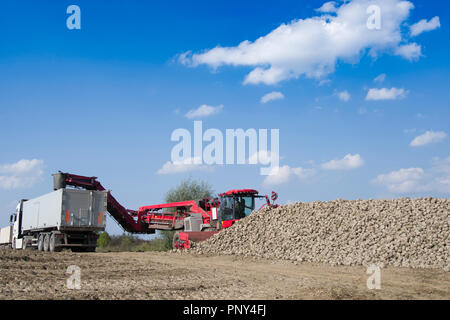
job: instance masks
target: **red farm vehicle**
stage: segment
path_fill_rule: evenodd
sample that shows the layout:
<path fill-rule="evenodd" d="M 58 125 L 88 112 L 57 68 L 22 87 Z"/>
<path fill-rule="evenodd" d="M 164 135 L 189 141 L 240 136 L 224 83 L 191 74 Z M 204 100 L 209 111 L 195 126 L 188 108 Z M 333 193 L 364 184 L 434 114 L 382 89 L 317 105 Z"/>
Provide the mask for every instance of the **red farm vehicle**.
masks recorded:
<path fill-rule="evenodd" d="M 274 202 L 277 198 L 277 194 L 272 191 L 271 202 L 268 196 L 259 195 L 257 190 L 251 189 L 242 189 L 238 190 L 232 190 L 222 193 L 218 197 L 161 204 L 140 207 L 138 211 L 126 209 L 118 203 L 116 199 L 108 191 L 107 202 L 107 210 L 116 221 L 128 232 L 142 234 L 153 234 L 157 230 L 175 231 L 173 243 L 175 248 L 190 248 L 192 243 L 205 240 L 222 229 L 230 227 L 236 221 L 246 217 L 254 211 L 257 199 L 262 199 L 266 201 L 259 209 L 265 206 L 278 207 Z M 97 181 L 97 177 L 89 177 L 60 172 L 54 175 L 54 190 L 70 186 L 92 190 L 105 191 L 104 187 Z"/>

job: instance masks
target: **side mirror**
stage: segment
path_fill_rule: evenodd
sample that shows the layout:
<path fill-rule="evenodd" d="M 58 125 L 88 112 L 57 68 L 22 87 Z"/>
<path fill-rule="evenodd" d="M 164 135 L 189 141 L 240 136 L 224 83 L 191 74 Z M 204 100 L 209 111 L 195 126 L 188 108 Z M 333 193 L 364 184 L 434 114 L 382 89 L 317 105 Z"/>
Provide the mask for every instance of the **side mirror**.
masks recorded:
<path fill-rule="evenodd" d="M 14 215 L 10 215 L 10 222 L 11 224 L 14 220 Z"/>

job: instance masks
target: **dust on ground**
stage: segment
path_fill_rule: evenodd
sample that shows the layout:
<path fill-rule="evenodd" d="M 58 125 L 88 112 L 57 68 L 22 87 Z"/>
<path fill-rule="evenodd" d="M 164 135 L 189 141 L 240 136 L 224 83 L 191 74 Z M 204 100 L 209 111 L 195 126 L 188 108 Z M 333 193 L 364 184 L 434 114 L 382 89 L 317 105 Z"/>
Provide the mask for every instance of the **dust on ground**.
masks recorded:
<path fill-rule="evenodd" d="M 368 290 L 367 285 L 366 267 L 332 266 L 322 264 L 300 263 L 296 264 L 288 261 L 278 261 L 231 256 L 210 256 L 164 252 L 73 253 L 69 251 L 55 253 L 21 250 L 0 250 L 0 299 L 221 299 L 402 299 L 450 299 L 450 273 L 440 269 L 418 269 L 386 267 L 381 269 L 381 290 Z M 68 289 L 67 280 L 71 275 L 66 273 L 70 265 L 78 266 L 81 270 L 80 279 L 80 289 Z"/>

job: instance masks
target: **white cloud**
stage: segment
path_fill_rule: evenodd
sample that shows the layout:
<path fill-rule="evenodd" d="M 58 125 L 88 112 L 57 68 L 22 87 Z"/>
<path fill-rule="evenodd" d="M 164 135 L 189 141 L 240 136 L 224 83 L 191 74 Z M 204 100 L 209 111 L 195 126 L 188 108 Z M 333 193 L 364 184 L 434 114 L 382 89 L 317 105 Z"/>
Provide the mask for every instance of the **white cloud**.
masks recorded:
<path fill-rule="evenodd" d="M 377 184 L 386 186 L 390 192 L 401 193 L 413 191 L 418 185 L 424 174 L 424 170 L 421 168 L 410 168 L 408 169 L 401 169 L 397 171 L 393 171 L 387 174 L 382 174 L 378 176 L 373 182 Z"/>
<path fill-rule="evenodd" d="M 188 112 L 187 112 L 185 116 L 190 119 L 204 117 L 210 116 L 218 113 L 223 109 L 223 105 L 215 106 L 211 106 L 204 104 L 197 108 L 198 109 L 193 109 Z"/>
<path fill-rule="evenodd" d="M 386 78 L 386 74 L 382 73 L 384 74 L 381 74 L 374 79 L 373 81 L 377 83 L 381 83 L 385 81 Z"/>
<path fill-rule="evenodd" d="M 354 169 L 360 167 L 364 164 L 364 160 L 362 158 L 359 154 L 351 155 L 352 154 L 348 154 L 342 159 L 338 159 L 332 160 L 322 164 L 322 168 L 326 170 L 345 170 Z"/>
<path fill-rule="evenodd" d="M 192 53 L 192 51 L 189 51 L 182 53 L 177 56 L 179 62 L 186 65 L 190 63 L 190 57 L 189 57 Z"/>
<path fill-rule="evenodd" d="M 278 185 L 287 182 L 290 178 L 291 173 L 291 169 L 289 166 L 285 165 L 285 166 L 273 168 L 272 169 L 269 175 L 265 178 L 264 183 L 264 185 Z"/>
<path fill-rule="evenodd" d="M 440 27 L 440 20 L 438 16 L 434 16 L 429 22 L 425 19 L 421 20 L 417 23 L 412 25 L 410 28 L 410 32 L 413 37 L 418 35 L 424 32 L 434 30 Z"/>
<path fill-rule="evenodd" d="M 334 1 L 330 1 L 325 3 L 319 8 L 314 11 L 325 13 L 330 13 L 337 12 L 336 2 Z"/>
<path fill-rule="evenodd" d="M 305 181 L 316 175 L 318 170 L 314 166 L 314 161 L 310 161 L 310 163 L 314 168 L 305 168 L 299 167 L 293 168 L 287 165 L 282 166 L 278 167 L 272 168 L 269 175 L 265 178 L 264 183 L 265 186 L 278 185 L 285 183 L 291 180 L 292 176 L 302 181 Z M 321 168 L 325 170 L 345 170 L 357 168 L 363 165 L 364 161 L 359 154 L 352 155 L 348 153 L 343 159 L 337 160 L 332 160 L 328 162 L 321 165 Z M 261 156 L 265 156 L 264 154 Z"/>
<path fill-rule="evenodd" d="M 270 101 L 282 99 L 284 98 L 284 95 L 280 92 L 274 91 L 269 93 L 268 93 L 263 96 L 260 101 L 262 103 L 266 103 Z"/>
<path fill-rule="evenodd" d="M 432 131 L 428 131 L 423 134 L 416 137 L 411 141 L 410 146 L 415 147 L 423 146 L 432 143 L 437 143 L 443 140 L 447 137 L 446 133 L 442 131 L 436 132 Z"/>
<path fill-rule="evenodd" d="M 307 169 L 299 167 L 297 168 L 292 168 L 291 172 L 299 178 L 299 179 L 304 180 L 311 177 L 316 173 L 315 169 Z"/>
<path fill-rule="evenodd" d="M 371 88 L 368 92 L 366 98 L 366 100 L 395 100 L 400 98 L 404 98 L 408 93 L 408 91 L 407 91 L 402 88 L 396 88 L 394 87 L 390 89 L 384 88 L 379 89 L 373 88 Z"/>
<path fill-rule="evenodd" d="M 410 61 L 414 61 L 419 59 L 422 55 L 422 50 L 421 46 L 416 43 L 412 43 L 410 44 L 402 45 L 396 48 L 395 50 L 395 54 L 401 56 L 406 59 Z"/>
<path fill-rule="evenodd" d="M 183 161 L 179 162 L 177 162 L 167 161 L 162 167 L 162 168 L 157 171 L 157 174 L 174 174 L 187 172 L 192 171 L 213 171 L 213 167 L 211 166 L 206 165 L 196 164 L 196 158 L 188 158 Z"/>
<path fill-rule="evenodd" d="M 324 80 L 320 80 L 318 85 L 321 86 L 325 85 L 329 85 L 332 81 L 329 79 L 322 79 Z"/>
<path fill-rule="evenodd" d="M 345 102 L 349 101 L 351 97 L 348 91 L 344 90 L 346 91 L 338 92 L 337 94 L 339 98 L 341 101 L 345 101 Z"/>
<path fill-rule="evenodd" d="M 296 176 L 299 180 L 305 180 L 311 177 L 315 174 L 315 169 L 305 169 L 300 167 L 296 168 L 292 168 L 288 165 L 284 165 L 284 166 L 272 168 L 270 173 L 265 179 L 263 184 L 267 186 L 278 185 L 288 182 L 292 176 Z"/>
<path fill-rule="evenodd" d="M 370 0 L 354 0 L 341 3 L 336 10 L 336 15 L 332 16 L 326 13 L 308 18 L 295 20 L 281 25 L 269 33 L 253 41 L 246 40 L 233 47 L 218 47 L 198 53 L 185 53 L 179 56 L 179 62 L 194 67 L 201 65 L 207 65 L 215 69 L 224 65 L 239 66 L 247 66 L 254 69 L 245 77 L 244 84 L 253 84 L 262 83 L 270 85 L 285 80 L 304 76 L 310 78 L 323 78 L 334 72 L 337 62 L 355 63 L 366 53 L 375 58 L 383 53 L 400 55 L 408 59 L 418 58 L 419 54 L 418 50 L 420 46 L 416 44 L 408 44 L 401 31 L 401 27 L 407 19 L 414 6 L 411 2 L 399 0 L 380 0 L 376 2 L 382 9 L 382 28 L 378 30 L 372 30 L 366 26 L 368 17 L 366 10 L 374 2 Z M 326 4 L 321 9 L 334 11 L 331 4 Z"/>
<path fill-rule="evenodd" d="M 32 160 L 22 159 L 15 163 L 10 164 L 6 164 L 0 165 L 0 188 L 8 190 L 20 188 L 27 188 L 32 186 L 40 179 L 43 174 L 43 170 L 44 164 L 43 160 L 33 159 Z"/>
<path fill-rule="evenodd" d="M 371 182 L 386 187 L 390 192 L 397 193 L 437 192 L 442 193 L 450 193 L 450 156 L 445 159 L 441 159 L 437 158 L 432 161 L 432 165 L 429 169 L 415 168 L 402 169 L 378 176 Z"/>

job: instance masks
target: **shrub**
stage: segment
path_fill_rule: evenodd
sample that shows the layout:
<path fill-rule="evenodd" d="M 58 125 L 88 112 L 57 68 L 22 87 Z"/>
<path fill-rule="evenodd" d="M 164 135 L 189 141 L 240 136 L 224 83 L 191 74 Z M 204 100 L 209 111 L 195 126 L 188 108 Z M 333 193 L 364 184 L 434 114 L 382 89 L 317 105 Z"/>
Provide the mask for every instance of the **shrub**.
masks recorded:
<path fill-rule="evenodd" d="M 107 232 L 106 231 L 102 233 L 101 233 L 98 239 L 97 240 L 97 244 L 100 248 L 104 248 L 110 244 L 111 238 Z"/>

